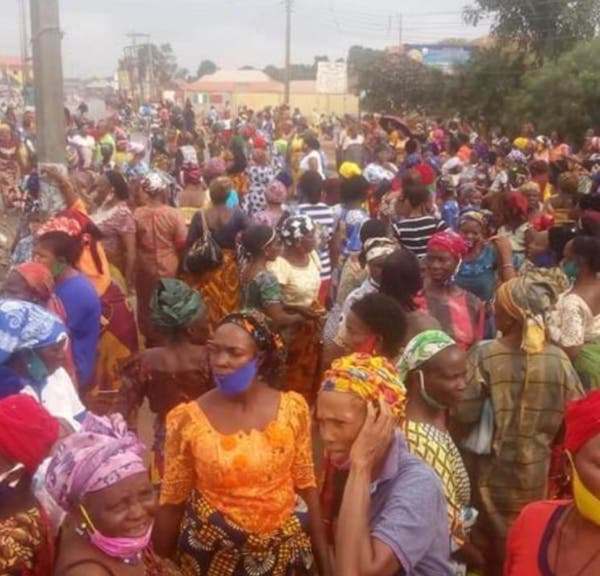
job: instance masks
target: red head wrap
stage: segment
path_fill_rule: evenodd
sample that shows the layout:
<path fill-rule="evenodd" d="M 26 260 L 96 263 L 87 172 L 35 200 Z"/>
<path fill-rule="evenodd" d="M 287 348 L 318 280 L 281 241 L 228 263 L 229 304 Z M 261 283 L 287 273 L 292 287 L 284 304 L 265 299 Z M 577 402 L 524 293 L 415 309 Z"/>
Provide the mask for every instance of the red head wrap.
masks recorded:
<path fill-rule="evenodd" d="M 526 197 L 523 193 L 519 192 L 509 192 L 506 197 L 506 204 L 509 209 L 515 213 L 519 214 L 521 217 L 526 218 L 528 213 L 528 201 Z"/>
<path fill-rule="evenodd" d="M 419 174 L 421 182 L 424 186 L 430 186 L 435 182 L 436 176 L 435 172 L 432 167 L 425 163 L 421 163 L 414 167 L 413 169 Z"/>
<path fill-rule="evenodd" d="M 28 285 L 39 297 L 43 302 L 47 302 L 52 296 L 54 289 L 54 279 L 49 269 L 45 266 L 36 262 L 25 262 L 13 268 L 25 281 Z"/>
<path fill-rule="evenodd" d="M 583 398 L 570 404 L 567 409 L 565 420 L 566 426 L 565 443 L 565 449 L 574 454 L 575 454 L 591 439 L 600 434 L 600 390 L 596 390 Z"/>
<path fill-rule="evenodd" d="M 431 237 L 428 243 L 427 248 L 428 251 L 441 251 L 448 252 L 458 259 L 462 258 L 467 252 L 468 248 L 466 243 L 462 236 L 451 230 L 446 230 L 435 234 Z"/>
<path fill-rule="evenodd" d="M 57 420 L 53 417 L 35 400 L 29 396 L 20 394 L 6 397 L 0 401 L 0 453 L 7 459 L 23 464 L 28 472 L 33 474 L 41 463 L 49 454 L 52 447 L 59 437 L 59 425 Z"/>

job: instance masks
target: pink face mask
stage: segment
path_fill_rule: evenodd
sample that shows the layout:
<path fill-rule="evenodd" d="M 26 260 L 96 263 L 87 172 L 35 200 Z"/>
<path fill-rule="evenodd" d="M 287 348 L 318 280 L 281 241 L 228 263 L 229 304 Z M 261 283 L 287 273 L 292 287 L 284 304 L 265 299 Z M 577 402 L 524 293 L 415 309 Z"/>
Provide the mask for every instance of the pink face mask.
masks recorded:
<path fill-rule="evenodd" d="M 145 534 L 139 537 L 128 538 L 114 537 L 108 537 L 104 535 L 95 528 L 83 506 L 80 506 L 81 511 L 89 527 L 87 532 L 90 542 L 96 547 L 110 557 L 119 559 L 128 562 L 138 562 L 141 558 L 141 553 L 146 549 L 150 542 L 153 525 L 149 526 Z"/>

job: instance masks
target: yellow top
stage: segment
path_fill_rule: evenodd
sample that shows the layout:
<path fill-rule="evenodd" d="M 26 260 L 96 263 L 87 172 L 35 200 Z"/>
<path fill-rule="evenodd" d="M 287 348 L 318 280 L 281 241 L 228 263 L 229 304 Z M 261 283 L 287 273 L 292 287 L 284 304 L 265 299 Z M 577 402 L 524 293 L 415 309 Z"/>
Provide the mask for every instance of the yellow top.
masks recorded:
<path fill-rule="evenodd" d="M 102 268 L 102 272 L 98 271 L 92 255 L 91 249 L 88 243 L 86 242 L 80 256 L 77 266 L 78 270 L 84 274 L 90 281 L 93 285 L 99 297 L 103 296 L 111 283 L 110 267 L 101 241 L 97 243 L 97 251 Z M 70 208 L 78 211 L 86 215 L 88 215 L 85 205 L 81 199 L 77 199 L 75 203 Z"/>
<path fill-rule="evenodd" d="M 267 264 L 268 270 L 272 272 L 281 286 L 284 305 L 309 307 L 317 300 L 321 283 L 319 258 L 317 253 L 314 251 L 310 254 L 308 266 L 297 266 L 291 263 L 286 259 L 280 256 L 273 261 Z"/>
<path fill-rule="evenodd" d="M 171 411 L 167 418 L 167 433 L 165 447 L 165 468 L 160 499 L 161 504 L 183 504 L 194 488 L 216 509 L 249 533 L 263 535 L 269 534 L 282 527 L 292 514 L 295 506 L 295 491 L 316 487 L 311 441 L 309 408 L 304 399 L 297 392 L 282 393 L 277 416 L 264 430 L 224 435 L 214 429 L 197 402 L 183 404 Z"/>

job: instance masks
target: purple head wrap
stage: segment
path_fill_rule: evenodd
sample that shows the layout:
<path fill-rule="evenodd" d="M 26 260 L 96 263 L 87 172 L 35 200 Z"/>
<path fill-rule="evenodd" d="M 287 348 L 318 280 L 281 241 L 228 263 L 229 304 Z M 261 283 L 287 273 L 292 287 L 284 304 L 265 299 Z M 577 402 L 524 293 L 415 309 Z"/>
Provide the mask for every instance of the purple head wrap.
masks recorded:
<path fill-rule="evenodd" d="M 126 422 L 120 414 L 101 417 L 88 413 L 79 432 L 70 435 L 60 443 L 50 463 L 46 477 L 46 488 L 60 507 L 68 511 L 78 504 L 85 494 L 107 488 L 132 475 L 147 472 L 143 459 L 145 448 L 136 435 L 128 431 Z"/>
<path fill-rule="evenodd" d="M 224 160 L 218 157 L 213 157 L 206 162 L 204 166 L 204 176 L 207 181 L 210 181 L 216 178 L 224 175 L 226 171 L 226 165 Z"/>

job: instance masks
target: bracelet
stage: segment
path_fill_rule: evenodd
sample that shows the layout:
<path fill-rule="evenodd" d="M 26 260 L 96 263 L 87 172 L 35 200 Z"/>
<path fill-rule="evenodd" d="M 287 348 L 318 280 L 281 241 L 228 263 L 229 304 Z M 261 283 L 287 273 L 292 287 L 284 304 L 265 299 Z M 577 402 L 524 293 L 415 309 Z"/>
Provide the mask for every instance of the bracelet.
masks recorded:
<path fill-rule="evenodd" d="M 510 268 L 514 268 L 514 265 L 512 264 L 504 264 L 503 266 L 502 264 L 502 269 Z"/>

